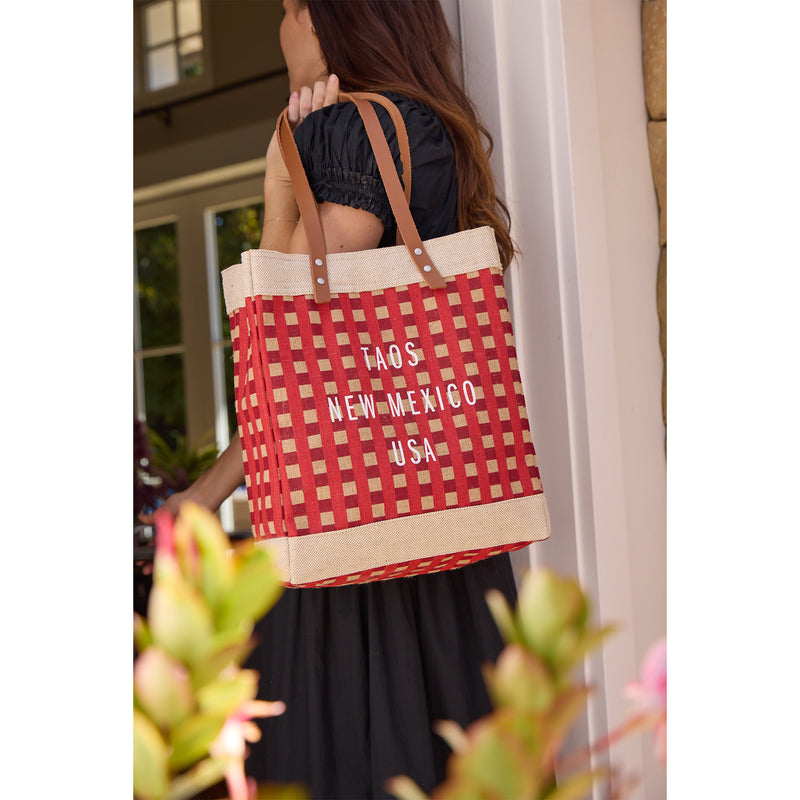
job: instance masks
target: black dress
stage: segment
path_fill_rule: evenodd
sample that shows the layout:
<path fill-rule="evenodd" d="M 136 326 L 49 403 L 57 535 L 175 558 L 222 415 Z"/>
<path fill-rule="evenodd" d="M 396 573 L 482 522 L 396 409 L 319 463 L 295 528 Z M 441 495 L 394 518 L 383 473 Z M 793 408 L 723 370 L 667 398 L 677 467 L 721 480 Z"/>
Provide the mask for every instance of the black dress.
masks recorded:
<path fill-rule="evenodd" d="M 505 553 L 460 569 L 408 578 L 332 588 L 287 589 L 273 609 L 256 625 L 259 644 L 246 665 L 261 673 L 259 698 L 286 701 L 285 715 L 261 721 L 262 740 L 252 745 L 245 771 L 259 781 L 305 783 L 315 800 L 389 797 L 383 785 L 392 775 L 409 775 L 428 793 L 444 778 L 449 748 L 431 728 L 435 720 L 452 719 L 464 726 L 491 711 L 480 664 L 497 659 L 503 644 L 484 599 L 489 588 L 499 588 L 512 604 L 517 596 L 509 555 Z M 371 148 L 354 104 L 342 103 L 313 112 L 298 128 L 295 137 L 316 199 L 366 209 L 387 225 L 380 246 L 394 245 L 397 231 Z M 390 93 L 407 125 L 412 155 L 411 212 L 424 240 L 456 231 L 456 179 L 452 144 L 439 118 L 423 104 Z M 375 106 L 400 172 L 399 152 L 392 122 L 382 107 Z"/>

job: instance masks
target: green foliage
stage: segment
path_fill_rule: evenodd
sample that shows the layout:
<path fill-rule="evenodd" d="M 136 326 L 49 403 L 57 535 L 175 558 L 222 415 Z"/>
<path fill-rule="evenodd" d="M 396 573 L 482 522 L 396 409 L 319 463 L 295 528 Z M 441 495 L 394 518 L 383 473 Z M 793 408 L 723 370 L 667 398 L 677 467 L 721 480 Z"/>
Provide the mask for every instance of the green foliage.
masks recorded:
<path fill-rule="evenodd" d="M 168 439 L 174 431 L 186 431 L 183 355 L 177 352 L 157 354 L 148 351 L 157 348 L 181 346 L 181 319 L 177 235 L 175 222 L 138 230 L 135 234 L 136 267 L 135 274 L 140 338 L 138 344 L 144 353 L 141 363 L 144 391 L 145 412 L 150 427 Z"/>
<path fill-rule="evenodd" d="M 484 676 L 495 711 L 463 730 L 454 722 L 439 723 L 437 730 L 454 750 L 448 763 L 446 780 L 429 797 L 407 776 L 391 779 L 386 789 L 400 800 L 574 800 L 590 795 L 593 784 L 603 777 L 603 773 L 584 769 L 556 780 L 554 767 L 568 733 L 585 707 L 589 688 L 574 682 L 573 671 L 586 654 L 598 647 L 613 628 L 590 628 L 588 601 L 577 582 L 559 577 L 547 569 L 528 574 L 522 584 L 516 609 L 512 609 L 499 591 L 490 592 L 486 599 L 506 645 L 496 663 L 484 667 Z"/>
<path fill-rule="evenodd" d="M 141 329 L 141 345 L 144 349 L 181 344 L 181 322 L 178 269 L 177 237 L 175 222 L 162 225 L 138 230 L 135 235 L 136 267 L 136 295 L 138 300 Z"/>
<path fill-rule="evenodd" d="M 242 252 L 259 247 L 262 231 L 261 217 L 263 213 L 263 202 L 216 212 L 216 223 L 217 259 L 221 270 L 239 262 Z M 225 348 L 225 363 L 228 418 L 232 431 L 235 426 L 236 416 L 234 394 L 234 382 L 232 352 L 229 343 Z M 229 329 L 229 323 L 222 294 L 220 292 L 219 305 L 219 314 L 222 325 L 221 330 L 227 333 Z"/>
<path fill-rule="evenodd" d="M 248 541 L 233 549 L 214 516 L 195 504 L 185 503 L 175 523 L 165 514 L 158 518 L 154 579 L 146 620 L 135 614 L 134 635 L 139 654 L 134 665 L 134 794 L 141 800 L 179 800 L 191 797 L 232 773 L 243 774 L 243 746 L 251 717 L 272 715 L 283 710 L 257 700 L 258 673 L 240 667 L 251 650 L 253 625 L 276 602 L 282 591 L 281 576 L 270 555 Z M 304 791 L 297 787 L 266 787 L 258 793 L 260 798 L 306 798 Z"/>
<path fill-rule="evenodd" d="M 193 448 L 189 447 L 185 436 L 176 430 L 172 432 L 173 445 L 171 445 L 158 433 L 151 428 L 146 431 L 151 451 L 151 463 L 152 471 L 163 479 L 162 493 L 167 490 L 180 491 L 186 488 L 210 468 L 216 461 L 219 454 L 215 443 L 211 440 L 212 432 L 205 434 L 201 444 Z"/>

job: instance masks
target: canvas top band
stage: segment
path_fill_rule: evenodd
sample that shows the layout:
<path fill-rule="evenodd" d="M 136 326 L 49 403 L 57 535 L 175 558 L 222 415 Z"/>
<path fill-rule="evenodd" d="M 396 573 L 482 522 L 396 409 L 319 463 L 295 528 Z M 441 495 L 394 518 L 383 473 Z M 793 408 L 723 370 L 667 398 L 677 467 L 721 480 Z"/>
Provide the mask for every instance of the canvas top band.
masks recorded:
<path fill-rule="evenodd" d="M 308 256 L 304 254 L 287 254 L 266 250 L 249 250 L 242 253 L 242 263 L 231 266 L 221 272 L 227 315 L 244 306 L 247 298 L 257 296 L 292 296 L 313 294 L 312 277 L 308 269 Z M 327 258 L 330 290 L 332 294 L 375 291 L 422 282 L 420 275 L 405 246 L 396 246 L 346 253 L 330 253 Z M 487 268 L 501 272 L 501 263 L 493 229 L 485 226 L 425 241 L 425 246 L 444 278 Z"/>

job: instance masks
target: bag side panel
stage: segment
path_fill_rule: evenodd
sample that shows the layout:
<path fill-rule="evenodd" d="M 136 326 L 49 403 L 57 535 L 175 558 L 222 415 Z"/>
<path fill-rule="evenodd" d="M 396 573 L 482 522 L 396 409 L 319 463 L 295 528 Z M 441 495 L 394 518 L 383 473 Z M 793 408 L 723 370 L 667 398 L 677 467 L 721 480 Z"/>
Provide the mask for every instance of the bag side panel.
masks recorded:
<path fill-rule="evenodd" d="M 242 446 L 245 477 L 254 539 L 281 536 L 284 532 L 281 486 L 271 413 L 266 393 L 263 368 L 258 345 L 258 329 L 255 323 L 255 308 L 253 301 L 232 313 L 230 318 L 234 366 L 234 388 L 238 427 Z"/>

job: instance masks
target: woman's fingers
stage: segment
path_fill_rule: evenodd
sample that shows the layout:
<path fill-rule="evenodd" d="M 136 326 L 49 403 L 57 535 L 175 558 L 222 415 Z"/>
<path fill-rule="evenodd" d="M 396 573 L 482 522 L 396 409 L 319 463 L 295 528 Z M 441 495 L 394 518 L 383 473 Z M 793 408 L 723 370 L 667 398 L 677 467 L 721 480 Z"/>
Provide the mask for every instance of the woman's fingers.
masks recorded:
<path fill-rule="evenodd" d="M 292 92 L 289 99 L 288 108 L 288 118 L 290 123 L 293 128 L 307 116 L 312 111 L 312 90 L 309 86 L 304 86 L 298 91 Z"/>
<path fill-rule="evenodd" d="M 299 115 L 301 122 L 312 110 L 312 102 L 313 94 L 312 89 L 308 86 L 302 86 L 300 90 L 299 99 Z"/>
<path fill-rule="evenodd" d="M 338 102 L 339 86 L 339 78 L 334 74 L 329 76 L 325 86 L 325 93 L 323 105 L 327 106 Z"/>
<path fill-rule="evenodd" d="M 288 120 L 293 128 L 302 121 L 311 113 L 324 107 L 338 102 L 339 88 L 339 81 L 337 75 L 331 75 L 324 81 L 316 81 L 313 87 L 304 86 L 298 91 L 292 92 L 289 98 L 288 109 Z"/>
<path fill-rule="evenodd" d="M 312 95 L 312 110 L 317 110 L 321 108 L 325 105 L 326 89 L 326 83 L 322 81 L 317 81 L 314 85 Z"/>
<path fill-rule="evenodd" d="M 299 121 L 299 93 L 295 91 L 290 94 L 288 105 L 288 120 L 293 128 Z"/>

